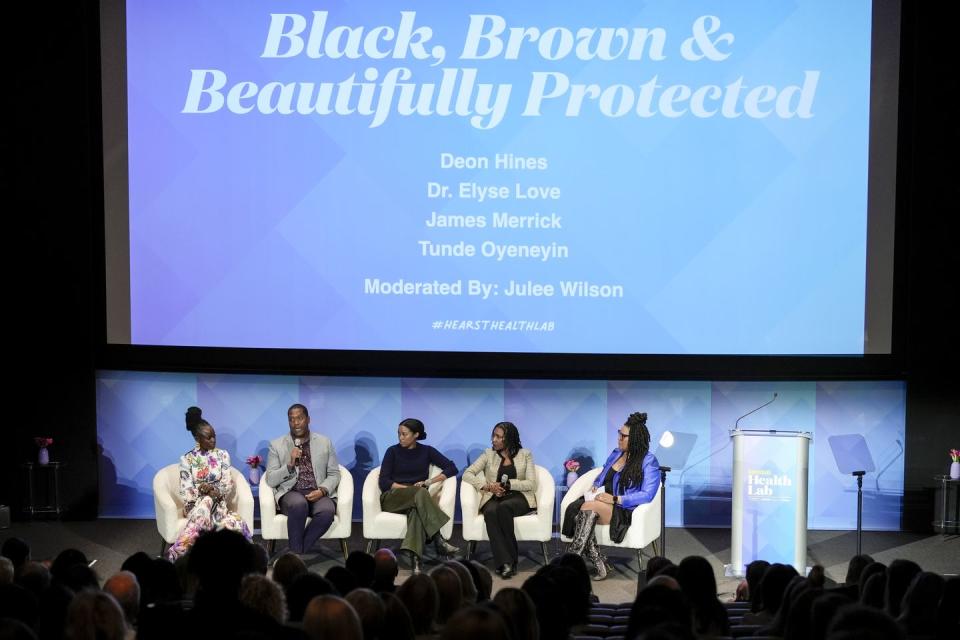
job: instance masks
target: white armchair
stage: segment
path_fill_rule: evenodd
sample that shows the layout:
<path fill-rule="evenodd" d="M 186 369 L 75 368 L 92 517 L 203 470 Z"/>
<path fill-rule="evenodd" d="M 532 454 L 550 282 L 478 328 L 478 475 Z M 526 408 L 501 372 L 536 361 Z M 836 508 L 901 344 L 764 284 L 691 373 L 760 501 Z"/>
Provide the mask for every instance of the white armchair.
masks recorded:
<path fill-rule="evenodd" d="M 156 474 L 153 480 L 153 488 L 157 526 L 162 539 L 161 556 L 165 553 L 168 545 L 173 543 L 186 522 L 183 512 L 184 505 L 180 496 L 179 473 L 179 462 L 161 468 Z M 254 500 L 247 480 L 239 470 L 231 466 L 230 470 L 233 481 L 234 489 L 227 497 L 227 505 L 230 510 L 236 512 L 247 525 L 252 534 L 254 530 Z"/>
<path fill-rule="evenodd" d="M 352 515 L 354 496 L 354 482 L 351 474 L 345 466 L 339 465 L 340 477 L 336 498 L 337 510 L 330 528 L 324 533 L 321 539 L 339 539 L 345 562 L 349 553 L 347 542 L 351 534 L 352 526 Z M 270 541 L 270 553 L 274 553 L 276 540 L 288 540 L 287 516 L 277 512 L 278 507 L 274 495 L 274 490 L 266 482 L 266 472 L 261 477 L 259 485 L 259 496 L 261 519 L 261 537 Z"/>
<path fill-rule="evenodd" d="M 535 465 L 537 473 L 537 510 L 513 519 L 517 541 L 540 541 L 545 565 L 549 560 L 547 544 L 552 538 L 555 497 L 555 481 L 548 471 L 540 465 Z M 477 541 L 489 541 L 483 515 L 478 510 L 480 494 L 473 486 L 465 482 L 461 482 L 460 495 L 463 537 L 467 544 L 467 558 L 469 559 L 476 547 Z"/>
<path fill-rule="evenodd" d="M 611 540 L 609 534 L 609 525 L 596 525 L 595 534 L 598 545 L 636 549 L 640 571 L 643 567 L 641 550 L 659 537 L 661 530 L 661 507 L 660 492 L 663 488 L 659 486 L 652 502 L 640 505 L 633 510 L 631 525 L 622 541 L 618 543 Z M 583 495 L 594 483 L 602 469 L 598 466 L 582 475 L 567 492 L 560 505 L 560 527 L 562 532 L 566 508 L 572 502 Z M 572 540 L 561 534 L 561 538 L 565 543 Z"/>
<path fill-rule="evenodd" d="M 382 511 L 380 503 L 381 491 L 379 487 L 380 466 L 370 471 L 365 480 L 362 492 L 363 536 L 368 540 L 367 551 L 371 551 L 375 543 L 385 539 L 401 539 L 405 537 L 407 528 L 405 515 L 386 512 Z M 451 518 L 439 531 L 444 538 L 450 539 L 452 533 L 456 494 L 457 477 L 449 477 L 442 483 L 434 484 L 428 489 L 435 498 L 439 497 L 438 503 L 442 511 Z M 442 470 L 431 464 L 427 477 L 434 477 Z"/>

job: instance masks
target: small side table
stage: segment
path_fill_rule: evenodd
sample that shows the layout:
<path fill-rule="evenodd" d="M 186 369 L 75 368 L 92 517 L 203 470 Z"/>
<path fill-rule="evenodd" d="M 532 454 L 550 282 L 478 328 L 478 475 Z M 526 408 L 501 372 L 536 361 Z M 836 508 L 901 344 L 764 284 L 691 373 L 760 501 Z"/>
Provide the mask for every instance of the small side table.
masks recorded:
<path fill-rule="evenodd" d="M 44 466 L 33 462 L 25 462 L 21 466 L 26 476 L 26 487 L 27 493 L 23 513 L 30 517 L 41 515 L 59 518 L 64 511 L 60 503 L 60 471 L 65 465 L 60 462 L 50 462 Z"/>
<path fill-rule="evenodd" d="M 935 530 L 939 527 L 939 532 L 945 535 L 960 533 L 960 479 L 952 479 L 947 475 L 938 475 L 933 477 L 941 486 L 941 501 L 940 518 L 932 523 Z M 950 496 L 953 492 L 952 501 Z"/>

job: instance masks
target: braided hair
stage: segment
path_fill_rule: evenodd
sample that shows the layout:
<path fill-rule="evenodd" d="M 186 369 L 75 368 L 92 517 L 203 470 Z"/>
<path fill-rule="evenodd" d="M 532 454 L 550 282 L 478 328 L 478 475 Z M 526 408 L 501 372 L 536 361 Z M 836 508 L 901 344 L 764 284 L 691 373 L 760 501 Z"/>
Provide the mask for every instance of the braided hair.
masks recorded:
<path fill-rule="evenodd" d="M 643 461 L 650 448 L 650 435 L 646 426 L 647 414 L 639 412 L 631 413 L 624 425 L 630 428 L 627 451 L 627 460 L 621 473 L 619 484 L 622 489 L 640 486 L 643 480 Z"/>
<path fill-rule="evenodd" d="M 505 421 L 497 423 L 494 427 L 494 431 L 498 428 L 502 429 L 504 433 L 503 439 L 504 443 L 504 447 L 508 453 L 511 459 L 515 458 L 522 446 L 518 429 L 512 422 Z"/>

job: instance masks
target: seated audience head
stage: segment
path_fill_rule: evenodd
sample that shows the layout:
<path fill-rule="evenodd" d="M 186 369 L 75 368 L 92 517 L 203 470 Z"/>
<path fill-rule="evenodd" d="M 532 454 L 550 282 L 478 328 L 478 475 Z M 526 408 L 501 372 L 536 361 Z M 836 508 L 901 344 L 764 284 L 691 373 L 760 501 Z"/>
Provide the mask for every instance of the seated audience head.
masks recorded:
<path fill-rule="evenodd" d="M 363 640 L 363 633 L 359 618 L 354 610 L 347 601 L 338 596 L 330 595 L 322 595 L 312 599 L 306 609 L 303 620 L 303 629 L 311 640 Z"/>
<path fill-rule="evenodd" d="M 811 586 L 808 582 L 807 589 L 793 599 L 784 629 L 783 640 L 808 640 L 811 636 L 811 630 L 810 626 L 814 601 L 823 594 L 822 589 Z"/>
<path fill-rule="evenodd" d="M 267 576 L 269 565 L 269 553 L 264 547 L 259 544 L 251 544 L 252 556 L 252 572 L 260 575 Z"/>
<path fill-rule="evenodd" d="M 429 574 L 436 586 L 438 597 L 438 603 L 437 622 L 442 625 L 458 610 L 463 606 L 463 593 L 460 579 L 456 572 L 446 566 L 441 565 L 431 570 Z"/>
<path fill-rule="evenodd" d="M 810 587 L 820 589 L 824 587 L 826 581 L 826 577 L 824 567 L 821 565 L 814 565 L 809 572 L 806 578 Z"/>
<path fill-rule="evenodd" d="M 882 611 L 874 608 L 856 604 L 840 607 L 828 628 L 825 638 L 829 640 L 903 640 L 905 635 L 893 619 Z"/>
<path fill-rule="evenodd" d="M 915 576 L 922 571 L 919 565 L 909 560 L 897 559 L 892 562 L 887 570 L 887 578 L 884 596 L 884 608 L 889 615 L 896 618 L 900 615 L 902 599 L 908 587 Z"/>
<path fill-rule="evenodd" d="M 870 555 L 863 554 L 853 556 L 849 562 L 844 582 L 847 585 L 859 585 L 859 578 L 864 569 L 874 561 Z"/>
<path fill-rule="evenodd" d="M 469 571 L 476 595 L 475 602 L 480 603 L 489 601 L 492 590 L 492 576 L 487 568 L 481 564 L 475 561 L 469 561 L 464 559 L 456 561 L 463 564 Z"/>
<path fill-rule="evenodd" d="M 707 560 L 700 556 L 688 556 L 682 560 L 678 566 L 677 580 L 683 593 L 691 607 L 694 619 L 694 631 L 699 634 L 726 635 L 729 625 L 727 614 L 717 598 L 717 587 L 713 568 Z"/>
<path fill-rule="evenodd" d="M 440 640 L 514 640 L 511 636 L 506 623 L 501 615 L 491 607 L 482 605 L 475 605 L 459 611 L 451 618 L 440 633 Z"/>
<path fill-rule="evenodd" d="M 51 585 L 40 594 L 39 599 L 41 615 L 34 629 L 40 639 L 61 638 L 66 624 L 68 609 L 75 595 L 71 590 L 58 583 Z"/>
<path fill-rule="evenodd" d="M 434 632 L 434 627 L 438 611 L 438 595 L 435 583 L 428 575 L 418 574 L 410 577 L 397 589 L 396 593 L 410 614 L 414 630 L 417 635 L 429 634 Z"/>
<path fill-rule="evenodd" d="M 873 562 L 869 564 L 862 570 L 858 579 L 858 594 L 862 593 L 862 592 L 867 580 L 873 575 L 877 573 L 886 573 L 886 565 L 880 562 Z"/>
<path fill-rule="evenodd" d="M 810 615 L 809 638 L 823 638 L 837 613 L 844 606 L 854 604 L 854 600 L 844 593 L 827 591 L 814 600 Z"/>
<path fill-rule="evenodd" d="M 389 549 L 383 548 L 376 551 L 374 555 L 375 566 L 374 587 L 374 591 L 393 591 L 395 587 L 395 580 L 399 572 L 398 562 L 394 553 Z"/>
<path fill-rule="evenodd" d="M 189 573 L 189 555 L 182 556 L 177 561 L 187 579 L 183 579 L 177 565 L 164 558 L 152 558 L 151 576 L 153 595 L 156 602 L 173 602 L 181 599 L 186 589 L 183 585 L 190 585 L 190 581 L 196 578 Z M 192 592 L 196 589 L 194 583 Z M 141 601 L 143 602 L 142 592 Z"/>
<path fill-rule="evenodd" d="M 586 622 L 590 604 L 590 594 L 582 590 L 578 576 L 574 571 L 566 567 L 554 565 L 548 565 L 540 569 L 523 583 L 522 589 L 531 599 L 536 607 L 540 636 L 543 640 L 564 639 L 568 636 L 572 627 Z"/>
<path fill-rule="evenodd" d="M 124 640 L 126 633 L 123 613 L 120 606 L 112 596 L 101 591 L 88 590 L 77 594 L 69 605 L 65 631 L 65 637 L 71 640 Z"/>
<path fill-rule="evenodd" d="M 120 571 L 109 578 L 103 585 L 103 591 L 113 596 L 122 609 L 126 623 L 130 627 L 136 627 L 140 606 L 140 587 L 135 575 L 129 571 Z"/>
<path fill-rule="evenodd" d="M 303 574 L 308 573 L 308 568 L 302 559 L 294 553 L 286 552 L 279 556 L 274 564 L 272 575 L 272 579 L 278 583 L 286 592 L 290 587 L 296 577 Z"/>
<path fill-rule="evenodd" d="M 781 606 L 784 593 L 788 585 L 799 574 L 792 566 L 774 563 L 765 571 L 758 588 L 762 602 L 760 609 L 774 616 Z"/>
<path fill-rule="evenodd" d="M 279 624 L 285 623 L 288 617 L 286 598 L 280 585 L 272 580 L 258 573 L 251 573 L 244 577 L 241 583 L 239 598 L 240 602 L 249 609 L 270 618 Z"/>
<path fill-rule="evenodd" d="M 944 579 L 939 575 L 929 572 L 920 572 L 914 578 L 908 588 L 901 602 L 901 613 L 898 620 L 908 636 L 933 636 L 936 632 L 937 612 L 944 586 Z"/>
<path fill-rule="evenodd" d="M 0 618 L 9 618 L 18 620 L 31 627 L 36 624 L 39 613 L 39 600 L 37 596 L 21 586 L 14 584 L 0 585 Z"/>
<path fill-rule="evenodd" d="M 952 576 L 944 582 L 942 593 L 938 606 L 936 618 L 938 638 L 953 639 L 960 637 L 960 576 Z"/>
<path fill-rule="evenodd" d="M 513 640 L 539 640 L 539 627 L 537 623 L 537 613 L 534 604 L 529 595 L 520 589 L 509 587 L 499 590 L 493 599 L 493 603 L 498 607 L 511 633 Z"/>
<path fill-rule="evenodd" d="M 131 573 L 136 577 L 140 589 L 141 601 L 144 605 L 155 602 L 152 576 L 153 570 L 153 565 L 151 557 L 141 550 L 125 559 L 121 566 L 121 571 L 127 571 Z"/>
<path fill-rule="evenodd" d="M 60 575 L 59 582 L 76 593 L 89 589 L 96 590 L 100 589 L 99 579 L 94 570 L 85 564 L 74 564 L 61 571 Z"/>
<path fill-rule="evenodd" d="M 60 552 L 54 560 L 50 567 L 50 572 L 54 580 L 64 581 L 67 570 L 74 566 L 79 565 L 87 566 L 89 562 L 86 557 L 80 550 L 69 548 Z"/>
<path fill-rule="evenodd" d="M 592 580 L 584 558 L 580 555 L 569 553 L 564 553 L 550 561 L 552 565 L 565 567 L 572 570 L 577 575 L 580 589 L 592 594 Z"/>
<path fill-rule="evenodd" d="M 29 626 L 18 620 L 10 618 L 0 618 L 0 640 L 37 640 L 37 636 Z"/>
<path fill-rule="evenodd" d="M 885 571 L 883 572 L 875 573 L 868 577 L 860 592 L 860 604 L 882 610 L 884 609 L 884 595 L 886 588 L 887 576 Z"/>
<path fill-rule="evenodd" d="M 667 575 L 659 574 L 647 583 L 647 587 L 656 586 L 661 586 L 673 590 L 680 591 L 680 586 L 675 578 Z"/>
<path fill-rule="evenodd" d="M 253 555 L 252 546 L 240 533 L 226 529 L 216 531 L 203 533 L 198 537 L 189 554 L 188 567 L 190 572 L 196 576 L 198 583 L 196 599 L 199 601 L 208 599 L 222 601 L 237 600 L 242 577 L 253 570 Z"/>
<path fill-rule="evenodd" d="M 385 609 L 384 616 L 384 628 L 390 630 L 389 637 L 393 640 L 413 640 L 415 636 L 412 619 L 409 613 L 401 600 L 393 592 L 381 592 L 379 595 L 384 604 Z"/>
<path fill-rule="evenodd" d="M 351 591 L 345 598 L 355 611 L 360 621 L 364 640 L 374 640 L 384 636 L 385 626 L 386 607 L 383 601 L 377 593 L 368 588 L 358 588 Z"/>
<path fill-rule="evenodd" d="M 772 622 L 767 626 L 762 628 L 762 635 L 766 635 L 783 636 L 786 628 L 789 617 L 790 610 L 795 600 L 803 593 L 811 588 L 809 583 L 805 578 L 798 575 L 791 579 L 783 593 L 779 608 Z"/>
<path fill-rule="evenodd" d="M 31 550 L 29 544 L 20 538 L 16 537 L 10 537 L 5 540 L 0 550 L 0 555 L 9 559 L 13 565 L 15 574 L 19 574 L 19 572 L 25 563 L 31 561 Z"/>
<path fill-rule="evenodd" d="M 308 572 L 295 577 L 286 594 L 289 616 L 289 620 L 294 623 L 302 621 L 307 605 L 316 597 L 322 595 L 335 595 L 335 588 L 328 580 L 321 576 L 313 573 Z"/>
<path fill-rule="evenodd" d="M 478 592 L 471 573 L 464 564 L 456 560 L 451 560 L 444 563 L 444 565 L 455 571 L 460 579 L 463 595 L 463 600 L 465 605 L 477 603 Z"/>
<path fill-rule="evenodd" d="M 751 602 L 751 610 L 755 611 L 759 611 L 762 605 L 762 594 L 759 586 L 762 579 L 767 570 L 771 565 L 766 560 L 755 560 L 747 565 L 745 579 L 746 577 L 747 588 L 746 601 Z"/>
<path fill-rule="evenodd" d="M 19 575 L 16 579 L 16 583 L 25 588 L 36 596 L 38 596 L 52 584 L 52 577 L 48 568 L 39 562 L 27 561 L 20 569 Z"/>
<path fill-rule="evenodd" d="M 7 557 L 0 556 L 0 585 L 5 584 L 11 584 L 14 582 L 15 572 L 13 562 Z"/>
<path fill-rule="evenodd" d="M 657 575 L 665 568 L 673 565 L 672 561 L 662 556 L 653 556 L 648 561 L 646 567 L 646 578 L 649 580 Z"/>
<path fill-rule="evenodd" d="M 633 638 L 661 625 L 676 625 L 692 634 L 692 613 L 683 594 L 679 591 L 660 584 L 650 584 L 639 592 L 631 608 L 626 634 L 626 637 Z"/>
<path fill-rule="evenodd" d="M 333 584 L 339 595 L 344 596 L 357 587 L 356 578 L 344 566 L 333 565 L 326 573 L 324 577 Z"/>
<path fill-rule="evenodd" d="M 467 564 L 471 571 L 471 575 L 474 579 L 475 584 L 477 591 L 477 602 L 482 602 L 489 601 L 492 595 L 493 581 L 492 574 L 486 566 L 475 560 L 470 560 Z"/>
<path fill-rule="evenodd" d="M 357 586 L 361 588 L 370 588 L 374 581 L 376 566 L 374 558 L 370 554 L 356 550 L 349 553 L 345 565 L 346 569 L 354 576 Z"/>

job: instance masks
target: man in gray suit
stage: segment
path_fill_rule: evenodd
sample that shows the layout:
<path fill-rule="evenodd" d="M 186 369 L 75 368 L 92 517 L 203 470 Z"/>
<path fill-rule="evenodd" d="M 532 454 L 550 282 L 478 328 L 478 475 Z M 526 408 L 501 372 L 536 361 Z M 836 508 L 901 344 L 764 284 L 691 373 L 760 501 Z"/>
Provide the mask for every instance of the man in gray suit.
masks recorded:
<path fill-rule="evenodd" d="M 336 493 L 340 478 L 339 464 L 330 439 L 317 433 L 311 433 L 309 428 L 310 420 L 307 408 L 301 404 L 294 404 L 288 410 L 289 433 L 270 442 L 266 475 L 266 483 L 274 489 L 274 496 L 280 511 L 287 516 L 289 550 L 298 554 L 308 553 L 315 543 L 331 526 L 336 512 Z M 309 526 L 305 526 L 308 517 L 312 518 Z"/>

